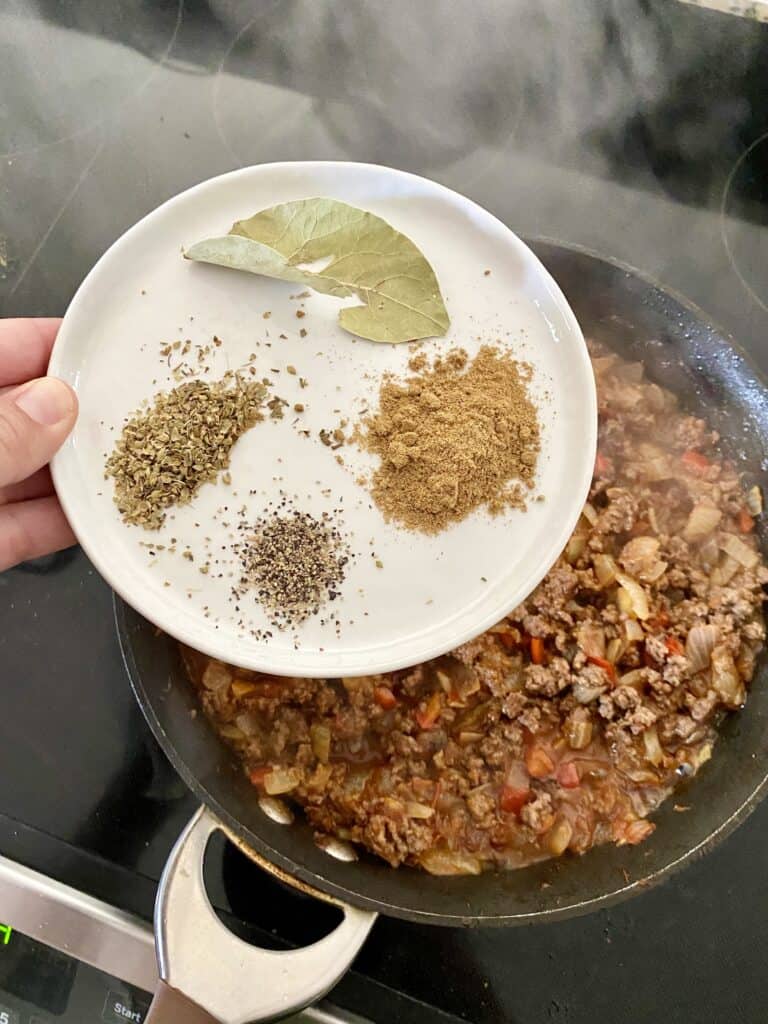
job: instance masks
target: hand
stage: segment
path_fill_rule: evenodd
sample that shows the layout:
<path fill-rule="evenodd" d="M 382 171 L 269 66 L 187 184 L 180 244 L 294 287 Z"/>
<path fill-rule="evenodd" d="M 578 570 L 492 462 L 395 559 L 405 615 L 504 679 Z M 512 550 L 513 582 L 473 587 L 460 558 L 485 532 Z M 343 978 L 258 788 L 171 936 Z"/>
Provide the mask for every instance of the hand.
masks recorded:
<path fill-rule="evenodd" d="M 77 416 L 77 399 L 72 389 L 60 380 L 45 377 L 51 349 L 60 324 L 58 318 L 0 319 L 0 571 L 25 560 L 53 552 L 77 542 L 55 496 L 47 463 L 72 430 Z"/>

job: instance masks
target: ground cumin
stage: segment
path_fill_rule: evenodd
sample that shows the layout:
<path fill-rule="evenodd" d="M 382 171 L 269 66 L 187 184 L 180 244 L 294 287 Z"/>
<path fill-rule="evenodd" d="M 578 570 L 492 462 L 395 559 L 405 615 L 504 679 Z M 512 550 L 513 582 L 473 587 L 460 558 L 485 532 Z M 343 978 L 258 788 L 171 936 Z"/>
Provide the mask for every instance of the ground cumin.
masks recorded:
<path fill-rule="evenodd" d="M 371 494 L 385 517 L 416 531 L 435 534 L 482 506 L 495 515 L 509 507 L 525 507 L 525 494 L 533 485 L 540 444 L 540 434 L 537 411 L 526 390 L 531 377 L 531 367 L 486 344 L 471 362 L 463 350 L 455 350 L 429 367 L 421 354 L 409 364 L 414 375 L 404 380 L 388 379 L 381 385 L 378 410 L 363 423 L 364 431 L 358 431 L 355 440 L 382 460 L 371 481 Z"/>

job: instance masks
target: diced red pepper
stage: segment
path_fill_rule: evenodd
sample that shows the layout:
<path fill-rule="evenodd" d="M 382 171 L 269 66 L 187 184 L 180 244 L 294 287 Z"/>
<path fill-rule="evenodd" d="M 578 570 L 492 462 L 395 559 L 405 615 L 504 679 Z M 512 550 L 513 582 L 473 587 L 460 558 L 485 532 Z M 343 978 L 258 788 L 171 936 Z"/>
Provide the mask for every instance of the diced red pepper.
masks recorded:
<path fill-rule="evenodd" d="M 615 683 L 617 678 L 615 666 L 611 662 L 604 658 L 590 655 L 586 658 L 590 663 L 594 664 L 603 670 L 607 675 L 611 681 Z"/>
<path fill-rule="evenodd" d="M 398 700 L 390 688 L 384 685 L 375 687 L 373 695 L 376 703 L 384 710 L 391 710 L 398 704 Z"/>
<path fill-rule="evenodd" d="M 440 715 L 442 707 L 440 693 L 436 691 L 431 695 L 424 708 L 417 709 L 415 716 L 417 722 L 420 728 L 425 731 L 431 729 L 436 723 Z"/>
<path fill-rule="evenodd" d="M 594 470 L 594 475 L 598 477 L 605 477 L 611 472 L 612 468 L 611 460 L 598 450 L 596 454 Z"/>
<path fill-rule="evenodd" d="M 549 755 L 542 747 L 535 746 L 528 749 L 525 758 L 526 766 L 529 773 L 532 777 L 539 779 L 545 778 L 552 775 L 554 771 L 554 763 L 552 759 Z"/>
<path fill-rule="evenodd" d="M 738 516 L 738 522 L 739 530 L 743 533 L 750 533 L 754 528 L 754 520 L 746 508 L 742 507 Z"/>
<path fill-rule="evenodd" d="M 530 647 L 531 659 L 533 663 L 538 665 L 543 664 L 545 657 L 545 651 L 544 640 L 540 637 L 531 637 L 530 642 Z"/>
<path fill-rule="evenodd" d="M 249 776 L 250 782 L 255 786 L 263 786 L 266 775 L 271 771 L 271 765 L 263 765 L 255 768 L 250 771 Z"/>
<path fill-rule="evenodd" d="M 580 783 L 580 778 L 576 764 L 572 761 L 563 762 L 558 766 L 556 778 L 559 784 L 564 788 L 570 789 L 579 787 Z"/>
<path fill-rule="evenodd" d="M 682 454 L 681 459 L 686 469 L 697 475 L 702 475 L 709 469 L 711 464 L 708 458 L 700 453 L 689 449 Z"/>
<path fill-rule="evenodd" d="M 667 651 L 670 655 L 679 656 L 684 655 L 685 650 L 682 644 L 678 638 L 670 635 L 665 638 L 665 644 Z"/>
<path fill-rule="evenodd" d="M 508 785 L 504 785 L 501 790 L 499 800 L 499 804 L 502 811 L 506 813 L 513 813 L 518 814 L 522 808 L 528 801 L 532 795 L 530 788 L 521 788 Z"/>

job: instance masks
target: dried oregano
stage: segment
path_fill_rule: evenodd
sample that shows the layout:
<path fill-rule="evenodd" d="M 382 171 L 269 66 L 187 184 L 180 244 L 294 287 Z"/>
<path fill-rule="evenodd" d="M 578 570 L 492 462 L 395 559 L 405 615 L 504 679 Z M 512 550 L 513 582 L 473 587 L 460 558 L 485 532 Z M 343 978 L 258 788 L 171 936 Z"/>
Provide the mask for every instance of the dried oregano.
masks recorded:
<path fill-rule="evenodd" d="M 262 419 L 261 408 L 266 395 L 265 385 L 231 374 L 219 381 L 207 382 L 198 380 L 184 383 L 166 393 L 158 393 L 150 407 L 138 411 L 126 422 L 121 435 L 106 463 L 105 476 L 115 478 L 114 500 L 125 522 L 156 530 L 164 523 L 167 508 L 188 503 L 203 484 L 215 480 L 219 472 L 227 468 L 232 447 L 241 435 Z"/>

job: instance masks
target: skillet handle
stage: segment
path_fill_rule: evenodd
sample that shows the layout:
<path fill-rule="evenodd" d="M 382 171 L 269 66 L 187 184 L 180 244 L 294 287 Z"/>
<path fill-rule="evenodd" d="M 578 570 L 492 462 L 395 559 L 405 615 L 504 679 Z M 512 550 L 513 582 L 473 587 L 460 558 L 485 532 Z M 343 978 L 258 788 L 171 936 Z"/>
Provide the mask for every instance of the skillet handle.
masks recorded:
<path fill-rule="evenodd" d="M 318 897 L 338 905 L 345 917 L 335 930 L 316 943 L 298 950 L 276 951 L 253 947 L 232 934 L 217 917 L 204 890 L 203 869 L 205 851 L 212 833 L 227 830 L 207 808 L 201 807 L 181 834 L 168 859 L 160 881 L 155 906 L 155 940 L 161 981 L 145 1024 L 252 1024 L 291 1015 L 324 996 L 346 972 L 368 935 L 376 916 L 314 892 Z"/>
<path fill-rule="evenodd" d="M 146 1020 L 146 1024 L 189 1024 L 219 1024 L 219 1022 L 202 1008 L 177 990 L 170 987 L 164 981 L 160 981 L 154 995 Z"/>

